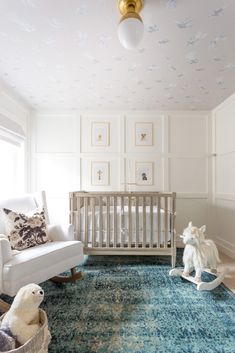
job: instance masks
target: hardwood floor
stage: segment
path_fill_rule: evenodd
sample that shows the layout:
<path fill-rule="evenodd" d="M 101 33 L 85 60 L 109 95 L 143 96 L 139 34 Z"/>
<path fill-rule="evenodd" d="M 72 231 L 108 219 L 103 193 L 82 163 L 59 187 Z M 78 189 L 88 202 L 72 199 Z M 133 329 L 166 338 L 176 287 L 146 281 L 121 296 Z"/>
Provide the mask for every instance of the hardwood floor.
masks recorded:
<path fill-rule="evenodd" d="M 227 287 L 235 293 L 235 259 L 233 259 L 222 253 L 220 253 L 221 264 L 219 265 L 218 270 L 220 271 L 224 269 L 228 269 L 228 272 L 223 282 Z"/>

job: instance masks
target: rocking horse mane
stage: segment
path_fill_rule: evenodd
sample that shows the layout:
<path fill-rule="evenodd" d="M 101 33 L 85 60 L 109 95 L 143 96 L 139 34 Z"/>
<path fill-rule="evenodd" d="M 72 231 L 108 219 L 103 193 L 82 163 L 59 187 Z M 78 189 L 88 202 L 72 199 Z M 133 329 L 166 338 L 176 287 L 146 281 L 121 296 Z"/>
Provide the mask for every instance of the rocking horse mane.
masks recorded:
<path fill-rule="evenodd" d="M 184 229 L 184 230 L 183 234 L 187 234 L 185 233 L 191 234 L 191 236 L 195 237 L 200 241 L 204 240 L 205 238 L 205 233 L 206 227 L 205 225 L 199 228 L 195 226 L 192 225 L 192 222 L 189 222 L 188 227 Z"/>

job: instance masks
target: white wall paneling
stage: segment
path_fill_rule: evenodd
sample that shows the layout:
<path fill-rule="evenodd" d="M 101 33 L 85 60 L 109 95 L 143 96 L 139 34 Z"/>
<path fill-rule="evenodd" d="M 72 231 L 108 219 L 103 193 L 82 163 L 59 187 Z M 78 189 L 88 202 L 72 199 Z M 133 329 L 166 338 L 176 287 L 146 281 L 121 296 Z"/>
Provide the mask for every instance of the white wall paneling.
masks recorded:
<path fill-rule="evenodd" d="M 70 190 L 77 187 L 78 162 L 76 156 L 77 155 L 57 154 L 45 154 L 47 155 L 41 154 L 36 156 L 35 163 L 35 190 L 46 190 L 49 197 L 56 197 L 60 196 L 65 197 Z"/>
<path fill-rule="evenodd" d="M 58 215 L 67 214 L 68 210 L 68 192 L 72 190 L 87 190 L 91 191 L 114 190 L 166 191 L 171 190 L 179 193 L 178 224 L 177 229 L 180 233 L 191 219 L 200 225 L 206 222 L 208 190 L 207 186 L 208 170 L 208 150 L 207 145 L 208 123 L 208 115 L 204 112 L 139 112 L 90 113 L 70 112 L 61 114 L 51 113 L 36 113 L 32 115 L 32 175 L 32 190 L 46 189 L 48 196 L 48 201 L 52 208 L 50 211 L 55 219 L 58 205 Z M 109 185 L 92 185 L 92 162 L 109 162 Z M 136 163 L 145 163 L 148 162 L 153 166 L 152 185 L 137 185 L 136 174 Z M 109 142 L 105 141 L 105 145 L 92 146 L 92 125 L 98 123 L 107 124 L 103 126 L 105 132 L 108 123 L 109 133 Z M 136 144 L 136 128 L 145 129 L 148 133 L 150 125 L 152 129 L 152 143 L 144 141 L 143 145 Z"/>
<path fill-rule="evenodd" d="M 216 197 L 215 204 L 215 216 L 214 220 L 216 223 L 216 230 L 215 239 L 221 250 L 225 253 L 234 258 L 235 258 L 235 242 L 234 238 L 235 220 L 234 214 L 235 208 L 235 198 L 233 195 L 233 199 L 226 199 L 226 196 L 221 196 Z"/>
<path fill-rule="evenodd" d="M 203 158 L 192 158 L 194 157 L 188 158 L 177 157 L 173 158 L 169 158 L 169 171 L 170 179 L 169 177 L 170 185 L 170 190 L 177 190 L 178 192 L 199 193 L 207 193 L 207 157 Z"/>
<path fill-rule="evenodd" d="M 214 154 L 213 161 L 213 200 L 211 217 L 213 221 L 213 230 L 216 241 L 222 251 L 235 258 L 235 239 L 234 235 L 235 223 L 235 144 L 234 134 L 235 128 L 235 95 L 233 95 L 224 102 L 213 111 L 213 149 Z"/>
<path fill-rule="evenodd" d="M 191 195 L 191 198 L 186 198 L 182 195 L 178 195 L 177 200 L 177 209 L 176 224 L 176 228 L 177 234 L 182 234 L 183 229 L 187 227 L 187 226 L 189 222 L 190 221 L 194 222 L 192 223 L 198 226 L 207 225 L 208 217 L 208 207 L 207 198 L 196 198 L 196 196 Z"/>
<path fill-rule="evenodd" d="M 235 166 L 235 152 L 230 152 L 232 153 L 227 153 L 222 155 L 218 154 L 215 161 L 215 168 L 216 178 L 215 191 L 216 195 L 219 194 L 235 194 L 235 168 L 232 166 Z"/>
<path fill-rule="evenodd" d="M 203 112 L 170 112 L 166 124 L 168 133 L 167 135 L 168 159 L 165 158 L 165 173 L 167 173 L 167 178 L 165 177 L 168 187 L 170 191 L 177 191 L 177 207 L 176 228 L 177 234 L 180 234 L 187 225 L 190 220 L 196 225 L 208 224 L 208 202 L 209 198 L 208 185 L 208 173 L 210 172 L 209 155 L 208 157 L 209 145 L 208 136 L 209 132 L 208 128 L 209 124 L 210 114 Z M 177 241 L 178 245 L 182 245 L 181 241 Z"/>
<path fill-rule="evenodd" d="M 178 113 L 170 115 L 169 120 L 169 153 L 178 153 L 194 155 L 202 154 L 204 155 L 207 151 L 208 146 L 207 142 L 208 136 L 208 131 L 207 127 L 208 123 L 207 115 L 187 113 L 177 114 Z"/>
<path fill-rule="evenodd" d="M 80 159 L 78 158 L 80 150 L 80 120 L 76 114 L 39 114 L 36 113 L 32 115 L 31 124 L 31 182 L 30 191 L 46 190 L 46 192 L 51 221 L 60 221 L 68 222 L 68 210 L 69 206 L 68 199 L 68 191 L 76 189 L 80 189 Z"/>
<path fill-rule="evenodd" d="M 72 153 L 76 152 L 77 141 L 77 137 L 79 132 L 77 126 L 77 122 L 76 117 L 64 115 L 65 116 L 55 116 L 57 115 L 48 117 L 49 116 L 40 116 L 36 121 L 36 136 L 35 147 L 37 153 Z"/>
<path fill-rule="evenodd" d="M 235 152 L 235 141 L 234 137 L 235 125 L 235 96 L 234 94 L 233 99 L 229 99 L 226 103 L 226 100 L 223 105 L 214 111 L 215 126 L 216 140 L 216 153 L 221 154 Z"/>

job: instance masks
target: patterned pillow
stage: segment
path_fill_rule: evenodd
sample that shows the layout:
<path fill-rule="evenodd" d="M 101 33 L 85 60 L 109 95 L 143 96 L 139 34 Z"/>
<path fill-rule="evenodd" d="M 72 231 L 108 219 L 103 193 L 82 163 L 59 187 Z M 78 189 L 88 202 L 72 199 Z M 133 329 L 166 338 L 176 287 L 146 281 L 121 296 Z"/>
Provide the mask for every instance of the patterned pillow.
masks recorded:
<path fill-rule="evenodd" d="M 33 212 L 35 213 L 27 214 L 20 213 L 4 208 L 3 207 L 2 212 L 4 216 L 6 233 L 11 244 L 12 250 L 21 250 L 43 244 L 49 241 L 47 231 L 45 219 L 45 214 L 44 209 L 40 210 L 38 209 Z"/>

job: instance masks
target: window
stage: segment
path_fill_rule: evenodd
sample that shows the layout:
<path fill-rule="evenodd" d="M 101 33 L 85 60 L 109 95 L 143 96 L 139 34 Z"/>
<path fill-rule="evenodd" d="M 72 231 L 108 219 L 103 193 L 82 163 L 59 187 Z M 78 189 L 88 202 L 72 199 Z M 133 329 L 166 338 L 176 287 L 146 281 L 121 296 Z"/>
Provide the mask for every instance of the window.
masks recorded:
<path fill-rule="evenodd" d="M 4 140 L 0 138 L 0 167 L 1 165 L 0 172 L 0 198 L 2 199 L 14 196 L 20 194 L 24 192 L 24 144 L 22 143 L 21 145 L 12 143 Z"/>

